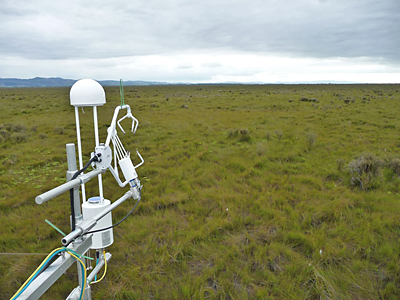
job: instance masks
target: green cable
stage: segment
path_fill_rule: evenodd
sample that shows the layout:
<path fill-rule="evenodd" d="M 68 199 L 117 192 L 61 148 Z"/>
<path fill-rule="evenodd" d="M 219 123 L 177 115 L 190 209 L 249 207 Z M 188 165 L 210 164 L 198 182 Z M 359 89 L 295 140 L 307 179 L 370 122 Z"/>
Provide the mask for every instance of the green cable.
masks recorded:
<path fill-rule="evenodd" d="M 121 108 L 124 104 L 125 106 L 124 100 L 124 96 L 123 85 L 123 81 L 124 80 L 120 79 L 120 92 L 121 104 Z"/>
<path fill-rule="evenodd" d="M 62 235 L 63 235 L 65 238 L 66 234 L 53 224 L 48 220 L 46 218 L 45 221 L 47 223 Z"/>
<path fill-rule="evenodd" d="M 87 259 L 93 260 L 95 259 L 84 255 L 82 255 L 76 252 L 71 249 L 64 247 L 62 248 L 72 253 L 79 257 L 83 257 Z M 45 219 L 46 223 L 47 223 L 51 226 L 57 231 L 64 236 L 66 236 L 67 235 L 63 232 L 57 227 L 49 221 L 50 220 Z"/>
<path fill-rule="evenodd" d="M 94 260 L 94 258 L 83 255 L 80 254 L 71 249 L 63 247 L 67 250 L 65 251 L 67 251 L 72 253 L 79 257 L 82 257 L 87 259 Z"/>

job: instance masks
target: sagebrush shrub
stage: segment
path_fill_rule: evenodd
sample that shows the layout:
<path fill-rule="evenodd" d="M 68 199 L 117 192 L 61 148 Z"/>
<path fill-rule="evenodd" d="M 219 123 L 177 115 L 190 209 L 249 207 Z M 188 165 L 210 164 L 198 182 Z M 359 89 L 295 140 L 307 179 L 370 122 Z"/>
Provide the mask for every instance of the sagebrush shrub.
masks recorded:
<path fill-rule="evenodd" d="M 381 178 L 381 172 L 384 165 L 383 161 L 378 157 L 370 153 L 366 153 L 358 157 L 349 163 L 347 167 L 352 177 L 350 183 L 355 186 L 360 186 L 362 189 L 367 190 L 373 188 L 377 183 L 380 176 Z"/>
<path fill-rule="evenodd" d="M 306 137 L 308 142 L 310 146 L 314 145 L 315 142 L 318 135 L 312 132 L 310 132 L 306 134 Z"/>
<path fill-rule="evenodd" d="M 387 166 L 392 172 L 398 176 L 400 176 L 400 159 L 398 158 L 392 158 L 387 162 Z"/>
<path fill-rule="evenodd" d="M 275 134 L 277 137 L 279 141 L 280 141 L 283 136 L 283 131 L 281 130 L 275 130 Z"/>

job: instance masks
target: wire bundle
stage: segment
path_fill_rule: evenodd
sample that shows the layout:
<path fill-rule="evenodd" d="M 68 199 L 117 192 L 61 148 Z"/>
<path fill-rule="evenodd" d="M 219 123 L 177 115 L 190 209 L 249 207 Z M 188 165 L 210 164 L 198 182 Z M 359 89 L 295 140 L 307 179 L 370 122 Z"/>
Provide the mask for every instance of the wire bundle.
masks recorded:
<path fill-rule="evenodd" d="M 80 298 L 78 299 L 82 299 L 85 291 L 87 276 L 85 264 L 83 262 L 78 256 L 82 256 L 70 249 L 64 247 L 60 247 L 52 251 L 39 266 L 26 281 L 20 288 L 11 298 L 10 300 L 14 300 L 18 298 L 28 287 L 45 268 L 48 262 L 52 260 L 56 255 L 63 252 L 67 252 L 72 256 L 80 263 L 82 270 L 82 274 L 85 274 L 84 275 L 82 279 L 82 287 L 83 287 L 81 291 Z"/>

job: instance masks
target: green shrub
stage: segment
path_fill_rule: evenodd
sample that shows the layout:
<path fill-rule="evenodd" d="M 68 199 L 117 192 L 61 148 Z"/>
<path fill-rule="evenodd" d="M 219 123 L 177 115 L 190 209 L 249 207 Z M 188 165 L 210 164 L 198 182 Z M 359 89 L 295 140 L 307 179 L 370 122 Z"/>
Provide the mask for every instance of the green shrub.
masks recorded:
<path fill-rule="evenodd" d="M 238 136 L 239 134 L 239 130 L 237 129 L 231 129 L 228 133 L 228 137 L 230 138 L 234 138 Z"/>
<path fill-rule="evenodd" d="M 63 135 L 65 132 L 65 128 L 61 127 L 56 127 L 54 130 L 54 132 L 60 135 Z"/>
<path fill-rule="evenodd" d="M 16 143 L 23 143 L 28 141 L 28 135 L 26 133 L 22 132 L 18 132 L 11 135 L 11 140 Z"/>
<path fill-rule="evenodd" d="M 251 137 L 248 129 L 243 129 L 238 133 L 240 133 L 240 137 L 239 141 L 242 142 L 251 142 Z"/>
<path fill-rule="evenodd" d="M 280 141 L 283 136 L 283 131 L 281 130 L 275 130 L 274 132 L 278 139 Z"/>
<path fill-rule="evenodd" d="M 11 135 L 12 134 L 8 131 L 4 130 L 0 130 L 0 135 L 3 139 L 3 141 L 8 141 L 10 139 Z"/>
<path fill-rule="evenodd" d="M 343 159 L 339 158 L 338 160 L 337 158 L 337 168 L 340 173 L 342 171 L 344 166 L 345 166 L 345 161 Z"/>
<path fill-rule="evenodd" d="M 347 167 L 352 177 L 350 183 L 355 186 L 359 186 L 363 189 L 366 190 L 374 188 L 378 182 L 378 181 L 381 176 L 381 172 L 384 165 L 382 160 L 378 157 L 370 153 L 366 153 L 358 157 L 349 163 Z"/>
<path fill-rule="evenodd" d="M 317 134 L 313 133 L 314 132 L 310 132 L 306 134 L 307 142 L 308 140 L 309 146 L 315 145 L 313 144 L 315 143 L 317 136 Z"/>
<path fill-rule="evenodd" d="M 5 123 L 4 128 L 10 132 L 17 132 L 26 131 L 27 129 L 27 127 L 23 124 L 15 124 L 9 123 L 11 124 L 6 124 Z"/>
<path fill-rule="evenodd" d="M 392 172 L 398 176 L 400 176 L 400 159 L 398 158 L 392 158 L 387 162 L 387 166 Z"/>
<path fill-rule="evenodd" d="M 269 132 L 267 132 L 265 136 L 266 141 L 267 140 L 270 140 L 271 138 L 271 133 Z"/>
<path fill-rule="evenodd" d="M 250 131 L 247 129 L 240 129 L 242 130 L 236 129 L 231 129 L 228 133 L 228 137 L 231 138 L 235 138 L 239 137 L 239 142 L 251 142 L 251 140 Z"/>

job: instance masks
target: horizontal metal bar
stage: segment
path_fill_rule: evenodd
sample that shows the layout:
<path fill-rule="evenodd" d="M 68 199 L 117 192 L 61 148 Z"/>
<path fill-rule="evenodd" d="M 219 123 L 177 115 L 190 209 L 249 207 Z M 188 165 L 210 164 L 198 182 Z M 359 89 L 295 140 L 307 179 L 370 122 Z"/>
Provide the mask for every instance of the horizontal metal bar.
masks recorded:
<path fill-rule="evenodd" d="M 131 191 L 127 191 L 122 197 L 117 200 L 112 204 L 96 215 L 92 218 L 97 221 L 104 217 L 106 215 L 111 211 L 117 207 L 121 204 L 128 199 L 132 197 L 132 193 Z"/>
<path fill-rule="evenodd" d="M 80 185 L 82 181 L 78 178 L 74 179 L 61 185 L 44 193 L 40 195 L 35 198 L 35 202 L 38 204 L 41 204 L 48 201 L 53 198 L 67 191 Z"/>
<path fill-rule="evenodd" d="M 35 300 L 40 298 L 58 279 L 62 275 L 66 272 L 66 271 L 76 260 L 75 258 L 67 253 L 61 256 L 55 261 L 34 280 L 27 288 L 18 298 L 18 300 Z M 92 235 L 89 235 L 80 243 L 73 244 L 67 248 L 69 248 L 77 253 L 82 255 L 88 251 L 92 244 Z"/>
<path fill-rule="evenodd" d="M 86 182 L 99 174 L 104 172 L 105 171 L 100 169 L 98 170 L 94 170 L 75 179 L 67 182 L 38 196 L 35 199 L 35 200 L 37 204 L 41 204 L 48 201 L 65 192 L 69 191 L 69 190 L 79 186 L 81 184 Z"/>

